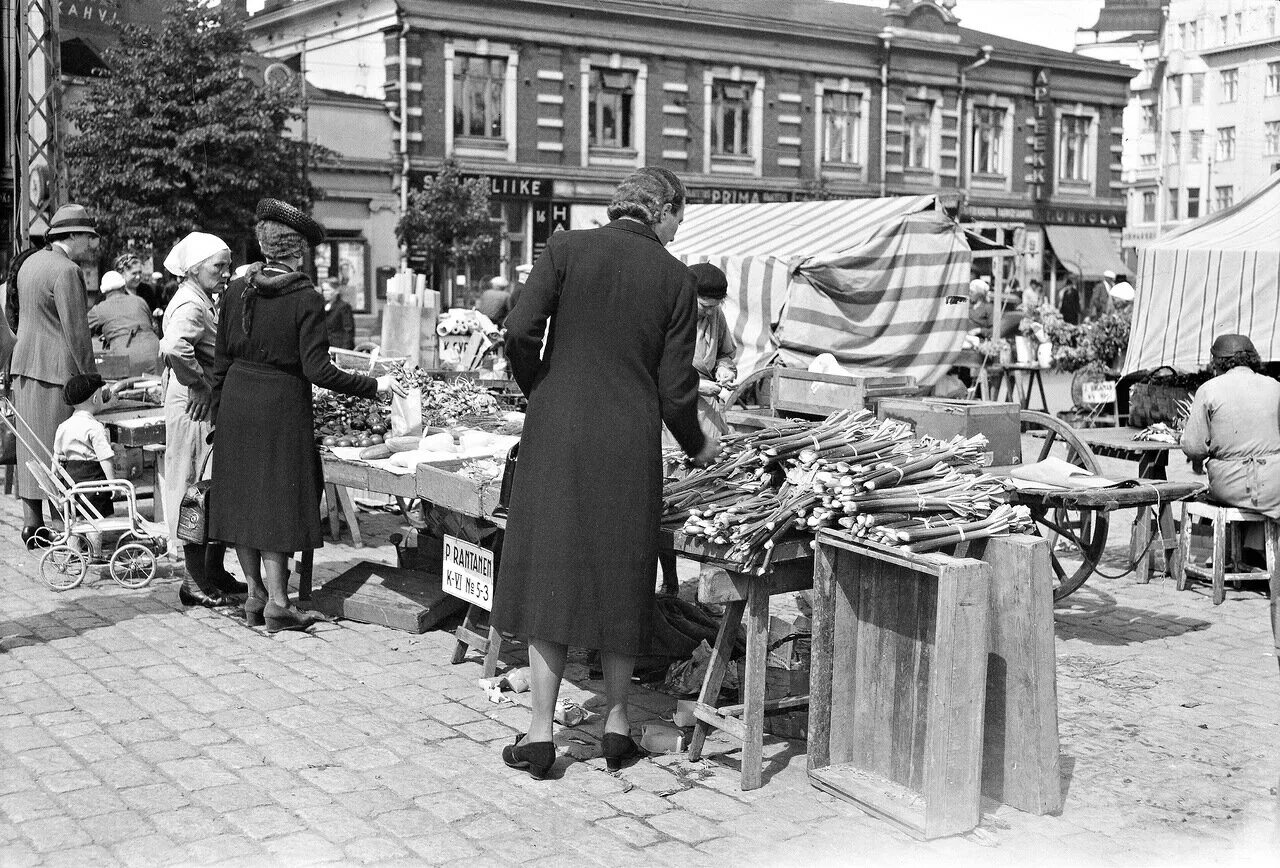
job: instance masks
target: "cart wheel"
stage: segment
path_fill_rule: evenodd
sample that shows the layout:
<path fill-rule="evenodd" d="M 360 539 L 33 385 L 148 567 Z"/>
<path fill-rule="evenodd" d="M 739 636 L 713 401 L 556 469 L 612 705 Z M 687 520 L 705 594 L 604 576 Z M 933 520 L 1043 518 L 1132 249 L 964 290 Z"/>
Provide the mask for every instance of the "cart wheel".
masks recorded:
<path fill-rule="evenodd" d="M 42 578 L 51 589 L 58 590 L 69 590 L 79 585 L 86 576 L 88 568 L 88 558 L 84 553 L 64 544 L 58 544 L 47 549 L 40 559 L 40 572 Z"/>
<path fill-rule="evenodd" d="M 1054 571 L 1053 597 L 1055 601 L 1065 598 L 1079 588 L 1092 573 L 1105 548 L 1108 535 L 1108 518 L 1101 510 L 1055 508 L 1031 510 L 1037 532 L 1049 542 L 1051 563 Z M 1035 461 L 1056 457 L 1096 474 L 1100 472 L 1096 458 L 1091 449 L 1062 421 L 1042 412 L 1022 410 L 1019 415 L 1023 431 L 1041 441 Z"/>
<path fill-rule="evenodd" d="M 155 577 L 157 570 L 157 563 L 155 554 L 149 547 L 139 542 L 134 542 L 117 547 L 111 556 L 108 565 L 111 576 L 116 582 L 126 588 L 135 589 L 146 587 Z"/>

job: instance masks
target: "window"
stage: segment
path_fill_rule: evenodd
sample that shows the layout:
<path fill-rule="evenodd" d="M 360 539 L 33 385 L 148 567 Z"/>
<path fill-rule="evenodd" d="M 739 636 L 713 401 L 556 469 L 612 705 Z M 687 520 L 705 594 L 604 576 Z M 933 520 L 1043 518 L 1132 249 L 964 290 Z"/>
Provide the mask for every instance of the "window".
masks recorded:
<path fill-rule="evenodd" d="M 1203 159 L 1203 130 L 1191 130 L 1190 132 L 1188 161 L 1192 163 L 1200 163 Z"/>
<path fill-rule="evenodd" d="M 1215 192 L 1214 207 L 1215 211 L 1221 211 L 1231 207 L 1233 203 L 1233 186 L 1228 185 L 1215 187 Z"/>
<path fill-rule="evenodd" d="M 715 80 L 712 85 L 711 150 L 714 156 L 751 156 L 751 106 L 754 87 L 752 83 L 721 80 Z"/>
<path fill-rule="evenodd" d="M 636 76 L 635 71 L 593 68 L 590 73 L 588 124 L 588 138 L 590 147 L 599 148 L 633 149 L 633 106 L 635 94 Z"/>
<path fill-rule="evenodd" d="M 368 313 L 371 309 L 371 299 L 366 277 L 367 243 L 359 237 L 343 239 L 331 233 L 329 238 L 313 249 L 313 253 L 317 282 L 327 280 L 334 282 L 342 299 L 351 305 L 355 312 Z"/>
<path fill-rule="evenodd" d="M 1276 32 L 1277 14 L 1276 9 L 1273 7 L 1267 9 L 1267 25 L 1268 35 L 1275 36 Z"/>
<path fill-rule="evenodd" d="M 1059 121 L 1058 156 L 1058 176 L 1060 180 L 1082 182 L 1086 182 L 1092 180 L 1088 156 L 1091 118 L 1083 116 L 1062 115 Z"/>
<path fill-rule="evenodd" d="M 1169 142 L 1169 161 L 1173 164 L 1178 164 L 1181 160 L 1181 133 L 1176 131 L 1170 133 Z"/>
<path fill-rule="evenodd" d="M 1149 153 L 1140 155 L 1140 164 L 1142 168 L 1154 168 L 1157 162 L 1155 153 Z"/>
<path fill-rule="evenodd" d="M 1234 35 L 1238 39 L 1242 37 L 1243 33 L 1243 13 L 1239 12 L 1235 12 L 1233 16 Z"/>
<path fill-rule="evenodd" d="M 1280 121 L 1271 121 L 1264 124 L 1264 136 L 1265 154 L 1269 156 L 1280 155 Z"/>
<path fill-rule="evenodd" d="M 1224 44 L 1228 41 L 1229 23 L 1229 19 L 1227 15 L 1220 16 L 1218 21 L 1219 31 L 1219 42 Z"/>
<path fill-rule="evenodd" d="M 1188 187 L 1186 190 L 1186 219 L 1194 219 L 1200 217 L 1200 188 Z"/>
<path fill-rule="evenodd" d="M 981 106 L 974 109 L 973 150 L 972 169 L 973 173 L 999 175 L 1005 174 L 1004 140 L 1005 110 L 997 107 Z"/>
<path fill-rule="evenodd" d="M 1182 41 L 1184 50 L 1194 50 L 1199 47 L 1200 34 L 1199 21 L 1193 20 L 1186 23 Z"/>
<path fill-rule="evenodd" d="M 1156 212 L 1156 193 L 1153 191 L 1143 191 L 1142 196 L 1143 222 L 1151 223 L 1155 222 Z"/>
<path fill-rule="evenodd" d="M 917 100 L 906 100 L 904 104 L 903 127 L 904 166 L 908 169 L 932 169 L 931 141 L 932 135 L 932 102 Z"/>
<path fill-rule="evenodd" d="M 830 163 L 857 164 L 861 162 L 862 118 L 862 95 L 858 93 L 844 93 L 827 91 L 823 93 L 823 160 Z"/>
<path fill-rule="evenodd" d="M 506 60 L 500 58 L 460 54 L 455 57 L 454 88 L 454 135 L 493 139 L 505 139 L 503 116 L 505 93 Z"/>
<path fill-rule="evenodd" d="M 1233 160 L 1235 156 L 1236 134 L 1235 127 L 1222 127 L 1217 130 L 1216 160 L 1221 161 L 1226 161 Z"/>
<path fill-rule="evenodd" d="M 1192 46 L 1188 39 L 1188 26 L 1185 22 L 1178 25 L 1179 37 L 1179 41 L 1184 50 L 1192 48 Z"/>
<path fill-rule="evenodd" d="M 1238 69 L 1225 69 L 1219 72 L 1219 93 L 1221 102 L 1236 102 L 1238 93 Z"/>
<path fill-rule="evenodd" d="M 1142 128 L 1144 132 L 1154 132 L 1158 130 L 1158 117 L 1156 105 L 1142 105 Z"/>
<path fill-rule="evenodd" d="M 1182 75 L 1171 75 L 1168 80 L 1167 90 L 1169 104 L 1172 108 L 1180 105 L 1182 96 L 1181 92 L 1182 84 Z"/>
<path fill-rule="evenodd" d="M 1168 201 L 1168 208 L 1167 212 L 1169 220 L 1179 220 L 1178 208 L 1179 204 L 1179 190 L 1176 188 L 1172 188 L 1167 191 Z"/>
<path fill-rule="evenodd" d="M 1265 96 L 1271 96 L 1280 95 L 1280 61 L 1274 61 L 1267 64 L 1267 70 L 1265 86 Z"/>
<path fill-rule="evenodd" d="M 1199 105 L 1203 103 L 1204 80 L 1204 73 L 1194 73 L 1190 75 L 1191 81 L 1190 105 Z"/>

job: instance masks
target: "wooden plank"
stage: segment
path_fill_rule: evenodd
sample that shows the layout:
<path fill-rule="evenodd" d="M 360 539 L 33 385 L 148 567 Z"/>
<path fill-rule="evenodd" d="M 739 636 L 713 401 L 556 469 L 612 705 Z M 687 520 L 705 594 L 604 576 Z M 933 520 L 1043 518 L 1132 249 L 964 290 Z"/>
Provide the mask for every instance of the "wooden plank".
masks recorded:
<path fill-rule="evenodd" d="M 811 563 L 807 558 L 802 561 L 790 560 L 771 567 L 770 572 L 763 576 L 752 576 L 714 566 L 700 570 L 698 597 L 700 602 L 721 604 L 737 600 L 747 600 L 752 588 L 759 586 L 767 588 L 770 594 L 807 590 L 813 586 L 813 575 Z"/>
<path fill-rule="evenodd" d="M 323 471 L 325 481 L 334 484 L 362 490 L 371 490 L 369 486 L 369 472 L 372 468 L 365 464 L 343 461 L 327 454 L 323 459 Z"/>
<path fill-rule="evenodd" d="M 1011 535 L 987 539 L 981 558 L 991 566 L 994 579 L 990 584 L 983 765 L 983 794 L 992 799 L 1030 813 L 1041 815 L 1060 813 L 1063 804 L 1056 691 L 1056 660 L 1049 544 L 1039 536 Z"/>
<path fill-rule="evenodd" d="M 745 708 L 743 721 L 744 731 L 741 767 L 741 788 L 745 791 L 761 786 L 763 754 L 763 731 L 770 592 L 760 581 L 751 586 L 747 602 L 747 640 L 745 672 L 743 687 Z"/>
<path fill-rule="evenodd" d="M 698 699 L 699 703 L 709 708 L 715 707 L 734 645 L 734 639 L 746 605 L 745 601 L 732 601 L 726 605 L 711 658 Z M 694 760 L 700 759 L 702 749 L 711 726 L 715 722 L 699 718 L 689 749 L 689 759 Z"/>
<path fill-rule="evenodd" d="M 439 584 L 439 577 L 427 573 L 400 569 L 370 562 L 362 562 L 327 582 L 313 593 L 312 600 L 315 608 L 331 616 L 392 627 L 420 634 L 461 609 L 462 602 L 444 593 Z"/>
<path fill-rule="evenodd" d="M 815 620 L 812 626 L 811 647 L 810 726 L 806 762 L 809 771 L 831 765 L 832 692 L 835 618 L 825 618 L 820 622 Z M 815 553 L 813 577 L 813 604 L 815 611 L 833 612 L 835 608 L 835 585 L 834 574 L 836 561 L 842 552 L 831 546 L 820 546 Z"/>
<path fill-rule="evenodd" d="M 335 486 L 338 501 L 344 514 L 345 514 L 353 545 L 357 547 L 362 547 L 363 543 L 359 526 L 357 512 L 349 489 L 342 486 Z"/>
<path fill-rule="evenodd" d="M 851 764 L 829 766 L 810 773 L 811 780 L 818 788 L 856 804 L 859 808 L 890 823 L 918 840 L 925 840 L 926 806 L 923 797 L 906 787 L 876 775 L 870 774 Z"/>
<path fill-rule="evenodd" d="M 1280 664 L 1280 522 L 1268 520 L 1264 529 L 1267 564 L 1270 572 L 1269 586 L 1270 600 L 1270 617 L 1273 636 L 1274 651 L 1277 664 Z"/>
<path fill-rule="evenodd" d="M 433 503 L 473 517 L 489 518 L 497 507 L 500 490 L 500 481 L 488 482 L 478 482 L 460 474 L 444 471 L 426 464 L 417 466 L 415 477 L 415 494 Z"/>
<path fill-rule="evenodd" d="M 694 705 L 694 714 L 700 723 L 697 725 L 720 730 L 745 743 L 747 739 L 747 727 L 735 716 L 725 715 L 719 710 L 703 703 L 699 702 Z"/>
<path fill-rule="evenodd" d="M 766 714 L 808 706 L 811 698 L 807 695 L 801 696 L 790 696 L 764 701 L 763 707 Z M 718 714 L 725 717 L 738 717 L 743 715 L 745 710 L 745 704 L 741 703 L 717 707 L 715 710 Z"/>

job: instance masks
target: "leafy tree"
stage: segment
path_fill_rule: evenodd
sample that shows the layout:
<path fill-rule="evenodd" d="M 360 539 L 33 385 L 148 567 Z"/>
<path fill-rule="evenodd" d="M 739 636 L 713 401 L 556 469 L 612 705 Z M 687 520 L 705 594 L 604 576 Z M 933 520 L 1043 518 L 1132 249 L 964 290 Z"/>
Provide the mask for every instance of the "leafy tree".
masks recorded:
<path fill-rule="evenodd" d="M 450 277 L 463 267 L 497 251 L 499 240 L 489 208 L 489 180 L 485 177 L 464 179 L 458 165 L 452 160 L 446 160 L 437 175 L 428 177 L 421 187 L 411 191 L 406 211 L 396 225 L 396 236 L 409 252 L 410 256 L 430 263 L 438 276 Z"/>
<path fill-rule="evenodd" d="M 126 24 L 121 29 L 119 46 L 105 51 L 106 70 L 91 82 L 83 102 L 67 114 L 75 126 L 66 149 L 73 198 L 94 209 L 106 254 L 128 246 L 162 252 L 190 230 L 216 233 L 235 250 L 243 250 L 252 235 L 256 202 L 269 195 L 307 208 L 313 192 L 303 179 L 303 155 L 312 162 L 329 152 L 286 137 L 286 126 L 297 114 L 298 86 L 262 86 L 245 76 L 242 58 L 251 52 L 242 24 L 225 3 L 212 8 L 199 0 L 172 0 L 157 31 Z"/>

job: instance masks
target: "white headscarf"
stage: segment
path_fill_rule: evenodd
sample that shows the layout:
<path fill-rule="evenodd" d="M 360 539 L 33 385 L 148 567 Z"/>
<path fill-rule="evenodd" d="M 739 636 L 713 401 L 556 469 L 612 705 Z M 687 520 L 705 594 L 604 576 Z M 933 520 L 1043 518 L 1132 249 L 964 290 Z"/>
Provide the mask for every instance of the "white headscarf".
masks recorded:
<path fill-rule="evenodd" d="M 205 232 L 191 232 L 176 244 L 164 261 L 164 267 L 170 273 L 179 277 L 184 277 L 190 268 L 223 251 L 229 251 L 229 247 L 218 237 Z"/>
<path fill-rule="evenodd" d="M 118 289 L 123 289 L 126 285 L 125 279 L 121 273 L 115 270 L 111 270 L 104 273 L 101 278 L 99 288 L 104 294 Z"/>

